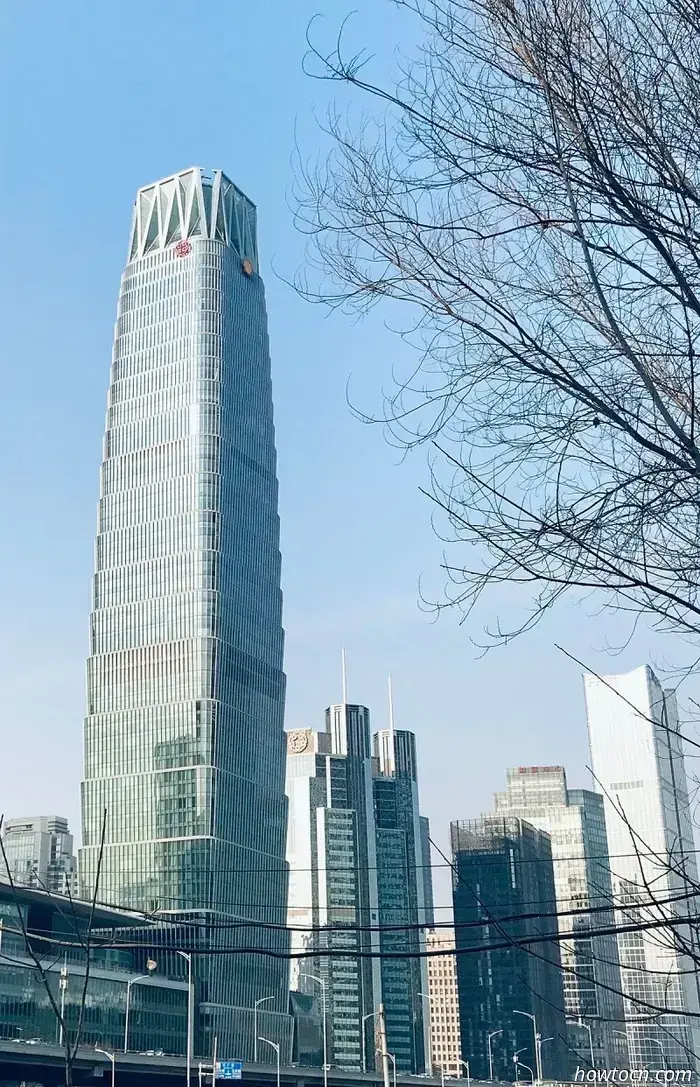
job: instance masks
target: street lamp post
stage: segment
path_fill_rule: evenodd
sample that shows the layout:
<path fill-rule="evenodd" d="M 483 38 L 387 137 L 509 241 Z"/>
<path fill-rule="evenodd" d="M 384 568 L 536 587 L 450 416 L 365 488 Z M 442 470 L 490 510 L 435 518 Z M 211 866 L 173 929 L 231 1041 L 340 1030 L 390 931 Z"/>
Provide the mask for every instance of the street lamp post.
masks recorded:
<path fill-rule="evenodd" d="M 140 981 L 146 980 L 153 976 L 151 972 L 145 975 L 141 975 L 127 981 L 126 994 L 125 1021 L 124 1044 L 124 1053 L 128 1052 L 128 1034 L 129 1028 L 130 1006 L 131 990 L 132 986 Z"/>
<path fill-rule="evenodd" d="M 258 1006 L 263 1003 L 275 999 L 275 996 L 268 996 L 255 1001 L 254 1008 L 254 1063 L 258 1064 Z"/>
<path fill-rule="evenodd" d="M 469 1062 L 462 1059 L 458 1062 L 466 1069 L 466 1073 L 467 1087 L 471 1087 L 471 1082 L 470 1067 Z"/>
<path fill-rule="evenodd" d="M 63 1045 L 64 1038 L 65 1008 L 66 994 L 68 983 L 67 954 L 64 958 L 64 963 L 60 971 L 59 986 L 61 995 L 60 1006 L 59 1037 L 59 1045 Z"/>
<path fill-rule="evenodd" d="M 521 1067 L 525 1069 L 530 1073 L 531 1081 L 534 1082 L 534 1075 L 532 1069 L 528 1066 L 522 1062 L 518 1061 L 517 1063 L 517 1067 Z"/>
<path fill-rule="evenodd" d="M 276 1051 L 276 1063 L 277 1067 L 276 1072 L 276 1087 L 280 1087 L 280 1046 L 279 1044 L 264 1037 L 260 1036 L 260 1040 L 271 1046 Z"/>
<path fill-rule="evenodd" d="M 595 1061 L 593 1044 L 592 1039 L 592 1031 L 590 1025 L 583 1021 L 580 1015 L 578 1019 L 568 1019 L 567 1022 L 585 1029 L 588 1031 L 589 1039 L 589 1047 L 591 1068 L 595 1068 Z"/>
<path fill-rule="evenodd" d="M 394 1055 L 386 1051 L 386 1057 L 392 1061 L 393 1079 L 393 1087 L 396 1087 L 397 1078 L 396 1063 L 396 1059 Z"/>
<path fill-rule="evenodd" d="M 427 1001 L 428 1009 L 428 1034 L 430 1041 L 432 1037 L 431 1007 L 429 994 L 419 991 L 417 995 Z M 429 1040 L 428 1052 L 426 1060 L 426 1071 L 432 1076 L 434 1069 L 433 1070 L 432 1060 L 431 1043 Z"/>
<path fill-rule="evenodd" d="M 319 976 L 304 972 L 300 972 L 299 977 L 306 977 L 319 983 L 322 989 L 323 1007 L 323 1060 L 324 1082 L 324 1087 L 328 1087 L 328 1069 L 327 1036 L 327 1018 L 326 995 L 326 982 Z"/>
<path fill-rule="evenodd" d="M 489 1078 L 493 1083 L 493 1058 L 491 1040 L 494 1037 L 503 1033 L 503 1029 L 499 1029 L 499 1030 L 488 1033 L 487 1038 L 487 1051 L 489 1071 Z"/>
<path fill-rule="evenodd" d="M 540 1084 L 542 1080 L 541 1045 L 541 1037 L 537 1029 L 536 1018 L 534 1014 L 514 1009 L 513 1010 L 515 1014 L 520 1014 L 529 1018 L 533 1022 L 533 1027 L 535 1046 L 535 1060 L 537 1076 L 536 1082 Z M 528 1067 L 524 1065 L 522 1067 Z"/>
<path fill-rule="evenodd" d="M 366 1013 L 362 1018 L 361 1035 L 362 1047 L 363 1073 L 367 1073 L 366 1047 L 365 1030 L 364 1023 L 371 1018 L 376 1018 L 379 1013 L 377 1012 Z"/>
<path fill-rule="evenodd" d="M 107 1057 L 111 1062 L 112 1071 L 111 1074 L 111 1087 L 115 1087 L 115 1057 L 114 1053 L 109 1052 L 99 1048 L 95 1045 L 95 1051 Z"/>
<path fill-rule="evenodd" d="M 191 953 L 178 950 L 175 952 L 187 961 L 188 969 L 188 998 L 187 1021 L 186 1073 L 187 1079 L 187 1087 L 190 1087 L 191 1081 L 192 1045 L 193 1009 L 192 965 L 192 957 Z"/>
<path fill-rule="evenodd" d="M 659 1046 L 661 1052 L 664 1068 L 665 1069 L 667 1068 L 667 1064 L 665 1052 L 663 1045 L 660 1040 L 649 1036 L 645 1040 Z"/>

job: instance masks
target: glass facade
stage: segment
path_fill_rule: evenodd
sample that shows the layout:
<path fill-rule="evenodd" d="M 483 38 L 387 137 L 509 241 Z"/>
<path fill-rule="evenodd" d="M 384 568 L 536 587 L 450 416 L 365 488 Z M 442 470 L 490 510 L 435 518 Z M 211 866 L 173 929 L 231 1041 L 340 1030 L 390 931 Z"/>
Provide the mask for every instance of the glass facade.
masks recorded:
<path fill-rule="evenodd" d="M 291 867 L 288 917 L 293 951 L 331 950 L 345 953 L 337 956 L 320 955 L 290 963 L 290 989 L 322 997 L 326 992 L 329 1064 L 351 1071 L 374 1067 L 373 1029 L 370 1017 L 381 1001 L 381 976 L 379 960 L 352 957 L 352 951 L 379 953 L 379 935 L 375 930 L 378 920 L 376 836 L 372 798 L 372 765 L 368 708 L 344 703 L 330 707 L 326 715 L 326 733 L 303 730 L 288 733 L 287 788 L 290 804 L 287 856 Z"/>
<path fill-rule="evenodd" d="M 20 888 L 13 892 L 8 885 L 0 886 L 0 1039 L 39 1040 L 54 1045 L 61 1041 L 60 1024 L 21 930 L 27 929 L 33 952 L 41 963 L 57 1007 L 63 1011 L 67 1031 L 74 1040 L 82 1002 L 86 963 L 85 949 L 79 945 L 89 930 L 90 905 Z M 139 1052 L 161 1050 L 166 1054 L 184 1056 L 186 1050 L 187 1006 L 187 980 L 177 968 L 175 977 L 169 975 L 165 958 L 155 949 L 158 932 L 133 929 L 134 918 L 98 908 L 94 921 L 90 966 L 81 1031 L 81 1044 L 106 1046 L 121 1051 L 125 1045 L 127 983 L 141 976 L 141 983 L 130 986 L 128 1050 Z M 100 945 L 103 937 L 119 934 L 142 945 L 120 950 Z M 155 954 L 158 970 L 144 982 L 146 960 Z"/>
<path fill-rule="evenodd" d="M 422 828 L 418 800 L 416 743 L 413 732 L 391 728 L 374 734 L 374 752 L 378 769 L 373 782 L 375 821 L 377 840 L 377 870 L 381 951 L 387 955 L 381 961 L 382 991 L 385 1008 L 388 1050 L 394 1053 L 398 1070 L 421 1074 L 429 1063 L 429 1032 L 425 1014 L 425 996 L 428 992 L 428 972 L 425 958 L 401 958 L 405 955 L 417 956 L 426 949 L 425 930 L 418 927 L 432 922 L 432 883 L 429 892 L 425 880 L 426 866 L 424 838 L 429 836 L 429 826 Z"/>
<path fill-rule="evenodd" d="M 452 823 L 453 892 L 461 1048 L 462 1056 L 469 1061 L 473 1078 L 483 1080 L 489 1079 L 488 1035 L 502 1030 L 492 1049 L 494 1078 L 504 1080 L 529 1079 L 528 1071 L 538 1071 L 533 1024 L 527 1016 L 534 1014 L 541 1039 L 550 1039 L 541 1052 L 544 1079 L 568 1080 L 571 1069 L 571 1055 L 567 1046 L 562 977 L 558 943 L 543 941 L 531 950 L 521 942 L 556 932 L 554 877 L 550 837 L 519 818 L 487 815 L 478 820 Z M 518 917 L 520 919 L 485 925 L 497 918 Z M 486 944 L 494 949 L 474 951 Z M 519 1069 L 512 1058 L 518 1053 Z M 515 946 L 509 945 L 509 939 L 520 942 Z"/>
<path fill-rule="evenodd" d="M 127 262 L 119 295 L 101 476 L 91 627 L 83 793 L 83 848 L 79 859 L 83 894 L 89 896 L 95 883 L 103 813 L 107 822 L 98 898 L 120 905 L 197 921 L 200 943 L 284 948 L 285 936 L 256 928 L 225 928 L 227 922 L 285 922 L 286 909 L 283 640 L 276 465 L 269 353 L 263 283 L 258 273 L 255 207 L 220 170 L 209 176 L 196 167 L 138 191 Z M 222 1057 L 251 1058 L 254 1000 L 273 995 L 258 1016 L 263 1034 L 281 1040 L 283 1060 L 292 1052 L 285 964 L 262 955 L 197 955 L 198 1048 L 208 1047 L 207 1033 L 217 1033 Z"/>
<path fill-rule="evenodd" d="M 616 923 L 621 926 L 698 915 L 693 893 L 699 884 L 693 834 L 694 802 L 689 799 L 683 747 L 674 691 L 664 690 L 651 669 L 645 665 L 626 674 L 601 677 L 585 675 L 585 691 L 592 766 L 605 809 Z M 695 965 L 699 949 L 696 922 L 689 926 L 676 924 L 617 935 L 630 1062 L 632 1069 L 697 1069 L 700 1050 L 700 981 Z M 690 899 L 667 900 L 692 893 Z"/>
<path fill-rule="evenodd" d="M 600 935 L 595 931 L 613 928 L 611 865 L 608 852 L 603 798 L 598 794 L 587 790 L 568 789 L 564 768 L 556 766 L 513 767 L 508 770 L 506 791 L 495 795 L 495 812 L 522 817 L 550 835 L 559 929 L 563 933 L 578 932 L 577 938 L 560 942 L 568 1039 L 571 1051 L 577 1053 L 581 1067 L 589 1068 L 592 1058 L 598 1067 L 628 1067 L 627 1045 L 620 1033 L 624 1019 L 617 941 L 614 935 Z M 596 910 L 573 918 L 572 910 Z"/>

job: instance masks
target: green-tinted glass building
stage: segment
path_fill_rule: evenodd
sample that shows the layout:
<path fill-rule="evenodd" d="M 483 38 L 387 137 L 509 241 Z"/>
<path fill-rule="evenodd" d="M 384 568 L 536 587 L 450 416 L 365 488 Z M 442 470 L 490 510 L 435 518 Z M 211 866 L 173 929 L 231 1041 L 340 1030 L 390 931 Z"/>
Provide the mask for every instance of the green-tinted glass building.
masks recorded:
<path fill-rule="evenodd" d="M 83 793 L 83 848 L 79 859 L 83 894 L 90 895 L 96 876 L 102 818 L 106 811 L 106 840 L 98 894 L 102 900 L 196 924 L 185 932 L 203 948 L 222 943 L 285 948 L 283 935 L 254 927 L 260 921 L 285 924 L 286 894 L 283 709 L 285 689 L 275 443 L 265 300 L 258 265 L 255 206 L 223 173 L 193 168 L 141 189 L 136 198 L 128 256 L 119 294 L 101 475 L 91 627 Z M 198 1022 L 195 1046 L 201 1050 L 216 1033 L 222 1058 L 252 1056 L 254 1003 L 273 995 L 259 1010 L 260 1034 L 282 1041 L 282 1059 L 290 1059 L 291 1028 L 287 1010 L 286 964 L 265 956 L 200 955 L 196 957 Z M 254 923 L 250 928 L 224 927 L 242 920 Z"/>

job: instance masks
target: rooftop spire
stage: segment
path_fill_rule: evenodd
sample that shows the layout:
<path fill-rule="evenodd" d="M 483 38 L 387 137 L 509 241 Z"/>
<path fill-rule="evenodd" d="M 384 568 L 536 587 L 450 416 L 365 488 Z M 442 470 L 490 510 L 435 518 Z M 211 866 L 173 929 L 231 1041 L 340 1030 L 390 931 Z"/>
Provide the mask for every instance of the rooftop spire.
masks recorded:
<path fill-rule="evenodd" d="M 391 772 L 395 773 L 396 767 L 395 746 L 394 711 L 393 700 L 393 695 L 392 676 L 389 674 L 388 681 L 389 717 L 389 742 L 390 748 L 389 755 Z"/>
<path fill-rule="evenodd" d="M 344 645 L 341 652 L 342 670 L 342 703 L 347 705 L 347 655 L 346 648 Z"/>

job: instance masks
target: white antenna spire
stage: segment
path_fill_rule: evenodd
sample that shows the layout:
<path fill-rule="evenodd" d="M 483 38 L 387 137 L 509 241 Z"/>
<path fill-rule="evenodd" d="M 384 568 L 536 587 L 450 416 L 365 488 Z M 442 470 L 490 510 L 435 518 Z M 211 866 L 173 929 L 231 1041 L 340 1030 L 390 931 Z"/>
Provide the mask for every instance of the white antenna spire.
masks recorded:
<path fill-rule="evenodd" d="M 344 645 L 342 648 L 342 700 L 343 704 L 347 704 L 347 657 L 346 648 Z"/>
<path fill-rule="evenodd" d="M 390 746 L 389 757 L 391 772 L 395 773 L 396 769 L 395 750 L 394 708 L 393 703 L 393 695 L 392 678 L 389 674 L 388 681 L 389 711 L 389 744 Z"/>

